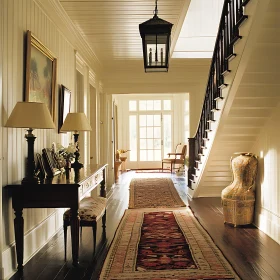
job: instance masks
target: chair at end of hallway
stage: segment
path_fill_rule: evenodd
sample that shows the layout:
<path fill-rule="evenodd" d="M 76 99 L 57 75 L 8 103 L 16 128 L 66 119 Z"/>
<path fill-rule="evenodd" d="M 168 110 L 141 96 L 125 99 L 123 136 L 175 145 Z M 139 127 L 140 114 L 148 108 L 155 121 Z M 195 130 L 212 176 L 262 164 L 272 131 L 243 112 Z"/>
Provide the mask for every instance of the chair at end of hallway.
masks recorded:
<path fill-rule="evenodd" d="M 164 164 L 168 164 L 170 169 L 171 174 L 176 167 L 176 164 L 179 164 L 180 166 L 184 165 L 185 161 L 185 158 L 187 149 L 187 145 L 179 143 L 177 145 L 174 153 L 168 153 L 168 158 L 166 158 L 162 159 L 162 172 L 164 168 Z"/>

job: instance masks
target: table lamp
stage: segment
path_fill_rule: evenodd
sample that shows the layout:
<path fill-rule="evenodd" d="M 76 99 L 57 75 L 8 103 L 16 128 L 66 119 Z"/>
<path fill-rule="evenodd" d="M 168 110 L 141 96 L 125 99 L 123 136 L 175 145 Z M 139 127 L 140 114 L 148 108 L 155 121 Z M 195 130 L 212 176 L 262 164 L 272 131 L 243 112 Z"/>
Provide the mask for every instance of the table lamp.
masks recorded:
<path fill-rule="evenodd" d="M 79 131 L 91 131 L 92 129 L 88 120 L 85 114 L 86 113 L 68 113 L 62 126 L 60 131 L 63 132 L 67 132 L 74 131 L 73 135 L 76 148 L 75 157 L 75 162 L 70 166 L 75 169 L 79 169 L 83 167 L 83 164 L 79 162 L 79 157 L 80 157 L 78 141 Z"/>
<path fill-rule="evenodd" d="M 22 181 L 22 184 L 39 184 L 40 182 L 39 178 L 35 176 L 34 146 L 34 143 L 36 138 L 33 133 L 33 129 L 54 129 L 55 125 L 53 122 L 49 109 L 45 103 L 29 102 L 18 102 L 15 106 L 4 127 L 21 128 L 27 128 L 27 134 L 24 135 L 28 143 L 28 150 L 26 176 Z"/>

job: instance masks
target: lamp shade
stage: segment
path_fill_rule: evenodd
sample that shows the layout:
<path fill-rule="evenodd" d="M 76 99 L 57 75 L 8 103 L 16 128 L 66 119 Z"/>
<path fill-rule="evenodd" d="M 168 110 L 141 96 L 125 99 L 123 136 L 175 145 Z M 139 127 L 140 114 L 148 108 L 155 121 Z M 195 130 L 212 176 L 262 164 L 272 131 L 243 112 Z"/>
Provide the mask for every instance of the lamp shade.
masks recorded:
<path fill-rule="evenodd" d="M 56 127 L 53 121 L 48 108 L 45 103 L 29 102 L 18 102 L 15 106 L 12 112 L 5 125 L 5 127 L 23 128 L 42 129 L 52 129 Z"/>
<path fill-rule="evenodd" d="M 64 132 L 71 131 L 91 131 L 92 129 L 88 120 L 85 114 L 86 113 L 68 113 L 62 126 L 60 131 Z"/>

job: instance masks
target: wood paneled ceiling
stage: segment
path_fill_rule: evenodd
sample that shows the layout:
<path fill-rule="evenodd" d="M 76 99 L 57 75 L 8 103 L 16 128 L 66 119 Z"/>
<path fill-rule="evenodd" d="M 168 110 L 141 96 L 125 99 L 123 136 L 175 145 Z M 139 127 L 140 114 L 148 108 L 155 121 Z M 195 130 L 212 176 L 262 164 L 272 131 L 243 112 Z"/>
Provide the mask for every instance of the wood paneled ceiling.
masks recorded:
<path fill-rule="evenodd" d="M 65 12 L 68 16 L 75 27 L 95 54 L 102 67 L 102 78 L 107 93 L 170 93 L 189 92 L 195 88 L 200 92 L 205 90 L 211 59 L 171 59 L 168 74 L 164 73 L 152 73 L 148 74 L 144 72 L 143 61 L 142 43 L 139 31 L 139 24 L 153 17 L 155 6 L 155 0 L 54 0 L 59 2 Z M 173 23 L 171 38 L 171 55 L 174 48 L 190 4 L 191 0 L 158 0 L 158 16 L 163 19 Z"/>
<path fill-rule="evenodd" d="M 155 8 L 155 0 L 122 0 L 118 1 L 106 0 L 59 0 L 62 6 L 77 29 L 83 36 L 95 53 L 103 65 L 108 65 L 117 60 L 143 60 L 141 37 L 139 33 L 139 24 L 153 17 L 153 13 Z M 158 16 L 174 24 L 172 31 L 172 47 L 178 36 L 190 2 L 190 0 L 158 0 Z"/>

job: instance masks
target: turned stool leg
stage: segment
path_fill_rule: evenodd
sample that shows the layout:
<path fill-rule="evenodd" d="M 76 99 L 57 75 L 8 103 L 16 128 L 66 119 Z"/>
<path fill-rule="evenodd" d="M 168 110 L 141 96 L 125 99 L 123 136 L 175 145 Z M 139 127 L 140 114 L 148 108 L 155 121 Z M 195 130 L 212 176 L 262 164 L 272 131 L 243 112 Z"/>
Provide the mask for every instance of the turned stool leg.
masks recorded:
<path fill-rule="evenodd" d="M 104 231 L 106 227 L 106 209 L 105 212 L 103 216 L 102 217 L 102 225 Z"/>
<path fill-rule="evenodd" d="M 95 222 L 97 221 L 93 222 L 92 228 L 93 232 L 93 245 L 94 249 L 93 253 L 95 254 L 96 244 L 96 240 L 97 226 L 97 222 Z"/>
<path fill-rule="evenodd" d="M 65 251 L 64 249 L 65 253 L 64 251 L 65 255 L 65 262 L 67 258 L 66 255 L 67 257 L 67 227 L 68 227 L 64 221 L 63 229 L 64 227 L 64 247 Z"/>

